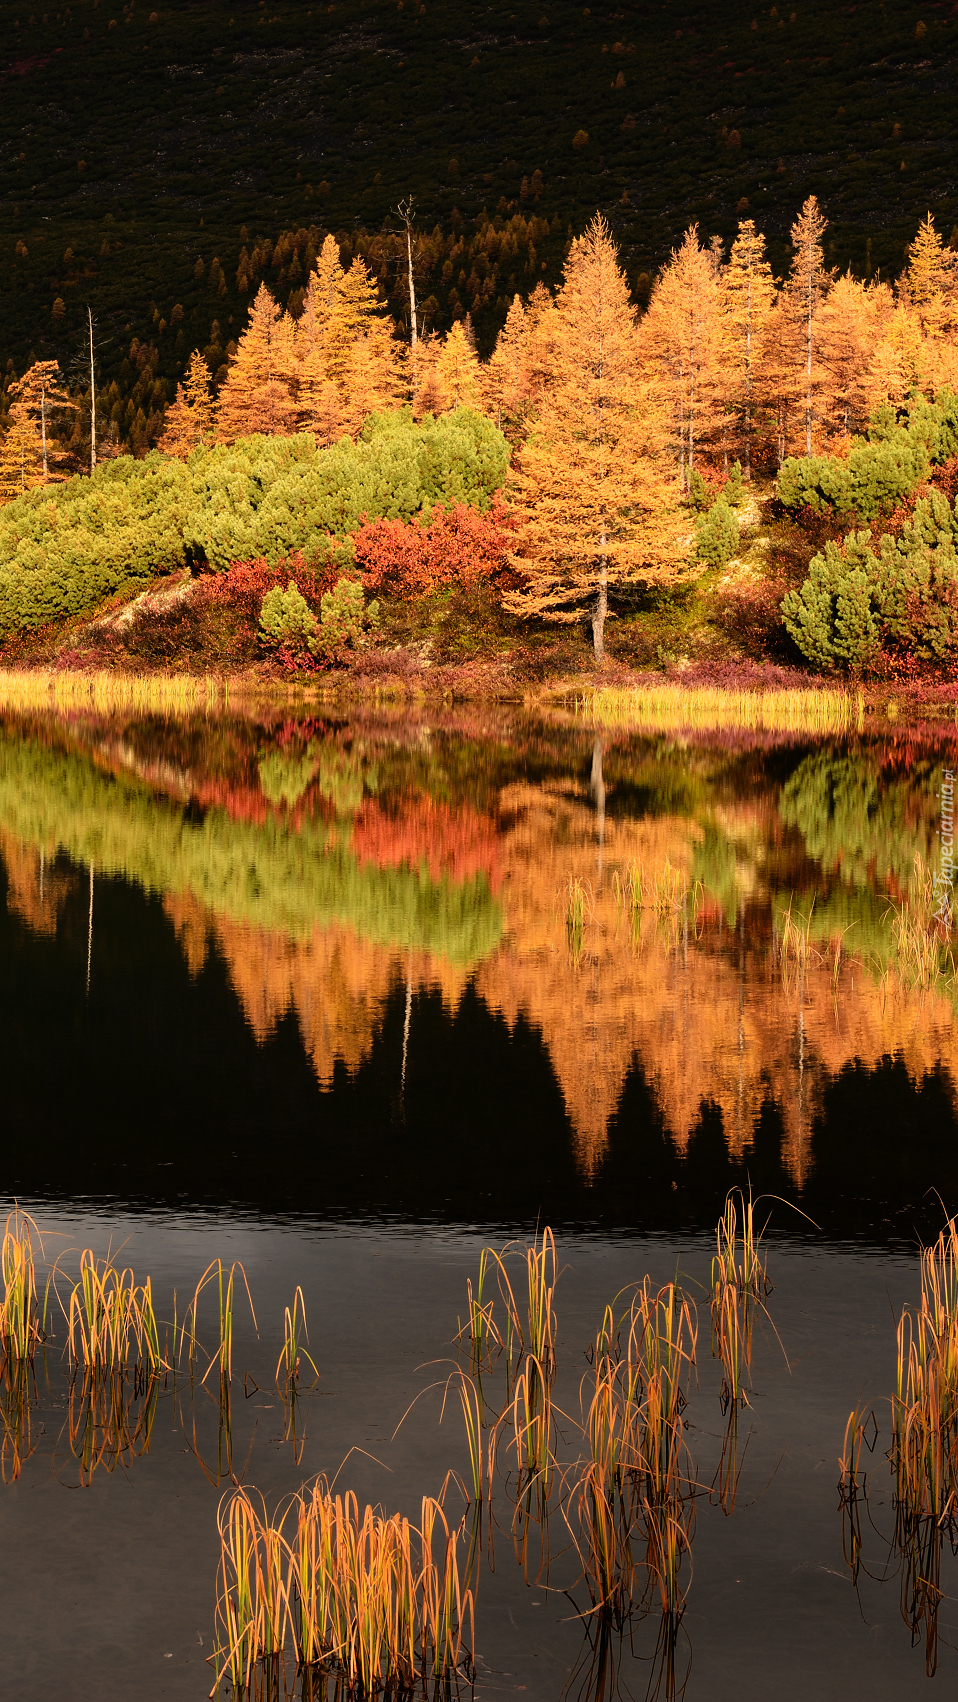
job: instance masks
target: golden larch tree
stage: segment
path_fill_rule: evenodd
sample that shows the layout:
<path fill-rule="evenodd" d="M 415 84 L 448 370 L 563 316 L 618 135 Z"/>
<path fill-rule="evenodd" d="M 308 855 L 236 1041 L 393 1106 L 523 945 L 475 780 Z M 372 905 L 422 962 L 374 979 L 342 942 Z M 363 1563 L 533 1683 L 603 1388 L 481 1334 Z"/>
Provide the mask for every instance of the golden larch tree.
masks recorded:
<path fill-rule="evenodd" d="M 391 322 L 386 315 L 375 284 L 362 260 L 356 258 L 338 286 L 332 306 L 326 340 L 326 375 L 339 386 L 345 413 L 351 414 L 356 430 L 369 412 L 397 404 L 404 394 L 403 351 L 396 339 Z M 365 388 L 365 395 L 359 395 L 355 387 L 360 378 Z"/>
<path fill-rule="evenodd" d="M 753 219 L 740 222 L 727 265 L 720 274 L 723 289 L 724 328 L 729 369 L 729 406 L 736 420 L 745 479 L 751 479 L 753 439 L 755 435 L 757 396 L 756 377 L 760 352 L 775 301 L 775 288 L 770 267 L 765 257 L 765 238 L 757 232 Z"/>
<path fill-rule="evenodd" d="M 461 321 L 456 321 L 443 340 L 435 362 L 435 376 L 440 398 L 439 411 L 449 412 L 461 407 L 476 408 L 480 400 L 482 376 L 476 352 Z"/>
<path fill-rule="evenodd" d="M 211 439 L 213 422 L 213 406 L 211 392 L 211 374 L 207 362 L 199 351 L 194 351 L 190 358 L 184 382 L 178 385 L 175 401 L 166 412 L 164 430 L 159 446 L 164 453 L 185 460 L 193 450 Z"/>
<path fill-rule="evenodd" d="M 690 227 L 679 249 L 674 250 L 653 292 L 649 310 L 641 324 L 640 337 L 646 370 L 660 377 L 669 402 L 674 448 L 683 487 L 687 489 L 697 458 L 723 435 L 727 386 L 722 317 L 722 288 L 711 253 L 700 244 L 697 227 Z"/>
<path fill-rule="evenodd" d="M 516 458 L 510 487 L 519 528 L 512 562 L 524 577 L 525 585 L 507 598 L 508 606 L 520 614 L 569 623 L 590 615 L 596 664 L 602 665 L 610 588 L 652 581 L 670 582 L 680 575 L 684 526 L 678 507 L 679 492 L 668 456 L 662 409 L 653 388 L 636 374 L 636 315 L 607 225 L 600 216 L 570 249 L 551 327 L 554 361 L 538 401 L 536 418 Z"/>
<path fill-rule="evenodd" d="M 298 417 L 302 427 L 313 432 L 320 444 L 328 445 L 343 430 L 343 396 L 328 369 L 330 329 L 339 300 L 345 275 L 340 263 L 338 243 L 332 235 L 327 235 L 309 280 L 301 314 L 295 325 L 294 350 L 298 382 Z"/>
<path fill-rule="evenodd" d="M 297 429 L 296 374 L 293 322 L 279 307 L 265 285 L 261 285 L 250 310 L 250 324 L 240 339 L 220 394 L 217 421 L 217 439 L 229 443 L 252 434 L 289 435 Z"/>
<path fill-rule="evenodd" d="M 801 345 L 804 370 L 803 387 L 805 418 L 805 454 L 811 456 L 816 394 L 822 383 L 822 375 L 817 360 L 817 333 L 819 312 L 829 284 L 821 242 L 827 223 L 818 205 L 816 196 L 808 197 L 791 231 L 793 258 L 789 286 L 793 304 L 793 312 L 801 327 Z"/>

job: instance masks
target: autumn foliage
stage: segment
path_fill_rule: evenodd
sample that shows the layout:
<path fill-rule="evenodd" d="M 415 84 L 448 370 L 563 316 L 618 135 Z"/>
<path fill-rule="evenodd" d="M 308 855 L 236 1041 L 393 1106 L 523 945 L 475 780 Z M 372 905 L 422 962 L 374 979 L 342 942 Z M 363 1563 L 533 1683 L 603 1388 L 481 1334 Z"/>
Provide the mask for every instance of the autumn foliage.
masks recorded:
<path fill-rule="evenodd" d="M 363 524 L 351 537 L 364 588 L 374 594 L 382 590 L 398 596 L 421 595 L 449 585 L 467 585 L 481 579 L 500 585 L 515 578 L 507 564 L 508 533 L 506 508 L 497 498 L 485 514 L 466 504 L 458 504 L 448 510 L 434 507 L 427 522 L 381 519 Z"/>

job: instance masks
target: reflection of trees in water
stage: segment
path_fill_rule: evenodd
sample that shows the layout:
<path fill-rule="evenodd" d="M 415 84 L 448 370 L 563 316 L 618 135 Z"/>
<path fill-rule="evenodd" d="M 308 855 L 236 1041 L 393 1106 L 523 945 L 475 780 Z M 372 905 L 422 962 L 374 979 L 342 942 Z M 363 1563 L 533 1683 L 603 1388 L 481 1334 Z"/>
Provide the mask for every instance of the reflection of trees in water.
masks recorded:
<path fill-rule="evenodd" d="M 890 767 L 879 753 L 857 748 L 844 752 L 825 750 L 808 755 L 782 788 L 779 810 L 783 824 L 799 829 L 809 855 L 828 873 L 838 870 L 844 883 L 866 886 L 878 879 L 907 883 L 917 851 L 928 861 L 933 855 L 938 824 L 940 769 L 924 758 L 918 758 L 904 773 L 898 760 Z"/>

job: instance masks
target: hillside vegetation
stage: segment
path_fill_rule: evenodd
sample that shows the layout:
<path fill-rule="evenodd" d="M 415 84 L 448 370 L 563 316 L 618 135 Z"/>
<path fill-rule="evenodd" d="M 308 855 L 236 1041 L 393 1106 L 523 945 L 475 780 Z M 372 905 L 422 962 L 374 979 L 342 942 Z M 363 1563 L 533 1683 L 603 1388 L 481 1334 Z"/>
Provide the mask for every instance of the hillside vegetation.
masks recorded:
<path fill-rule="evenodd" d="M 729 243 L 745 202 L 768 235 L 774 269 L 784 271 L 789 223 L 810 192 L 830 217 L 827 260 L 862 277 L 897 275 L 920 219 L 930 207 L 947 235 L 958 218 L 954 167 L 956 22 L 948 4 L 833 5 L 829 0 L 785 0 L 783 7 L 664 5 L 485 4 L 465 10 L 453 0 L 342 0 L 316 7 L 250 0 L 82 1 L 45 14 L 5 0 L 0 5 L 0 366 L 17 371 L 47 355 L 69 370 L 80 353 L 88 303 L 93 309 L 107 415 L 120 441 L 140 450 L 154 440 L 192 348 L 204 348 L 214 372 L 224 361 L 260 280 L 294 306 L 327 230 L 340 236 L 344 258 L 363 253 L 402 318 L 404 245 L 395 236 L 397 200 L 415 195 L 420 294 L 439 333 L 470 308 L 482 352 L 489 352 L 513 292 L 558 282 L 567 239 L 599 207 L 610 220 L 639 299 L 691 221 Z M 501 240 L 490 264 L 486 237 L 494 220 Z"/>

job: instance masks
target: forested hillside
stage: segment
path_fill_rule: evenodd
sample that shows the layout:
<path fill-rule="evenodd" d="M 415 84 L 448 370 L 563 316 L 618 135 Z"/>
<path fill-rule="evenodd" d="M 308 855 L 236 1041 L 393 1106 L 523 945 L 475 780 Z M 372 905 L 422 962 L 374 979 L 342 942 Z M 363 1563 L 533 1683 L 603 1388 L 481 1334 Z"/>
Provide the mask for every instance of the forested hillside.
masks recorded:
<path fill-rule="evenodd" d="M 829 219 L 827 261 L 864 277 L 897 275 L 921 218 L 930 207 L 946 238 L 958 216 L 954 171 L 956 20 L 947 4 L 846 5 L 810 0 L 755 10 L 736 0 L 722 7 L 536 4 L 464 7 L 442 0 L 339 0 L 325 7 L 230 0 L 180 0 L 151 9 L 150 0 L 86 0 L 44 13 L 2 0 L 0 77 L 0 356 L 6 381 L 36 359 L 56 358 L 77 387 L 86 305 L 94 311 L 98 369 L 115 438 L 139 450 L 151 443 L 193 347 L 202 348 L 215 373 L 242 330 L 259 281 L 295 311 L 325 233 L 339 235 L 344 259 L 361 252 L 401 320 L 405 308 L 403 252 L 393 211 L 400 197 L 416 196 L 418 286 L 427 326 L 440 332 L 469 310 L 481 352 L 489 352 L 513 293 L 558 280 L 569 233 L 580 231 L 598 206 L 608 216 L 639 299 L 691 220 L 728 243 L 745 211 L 767 232 L 774 268 L 785 271 L 789 224 L 808 193 L 816 193 Z"/>

